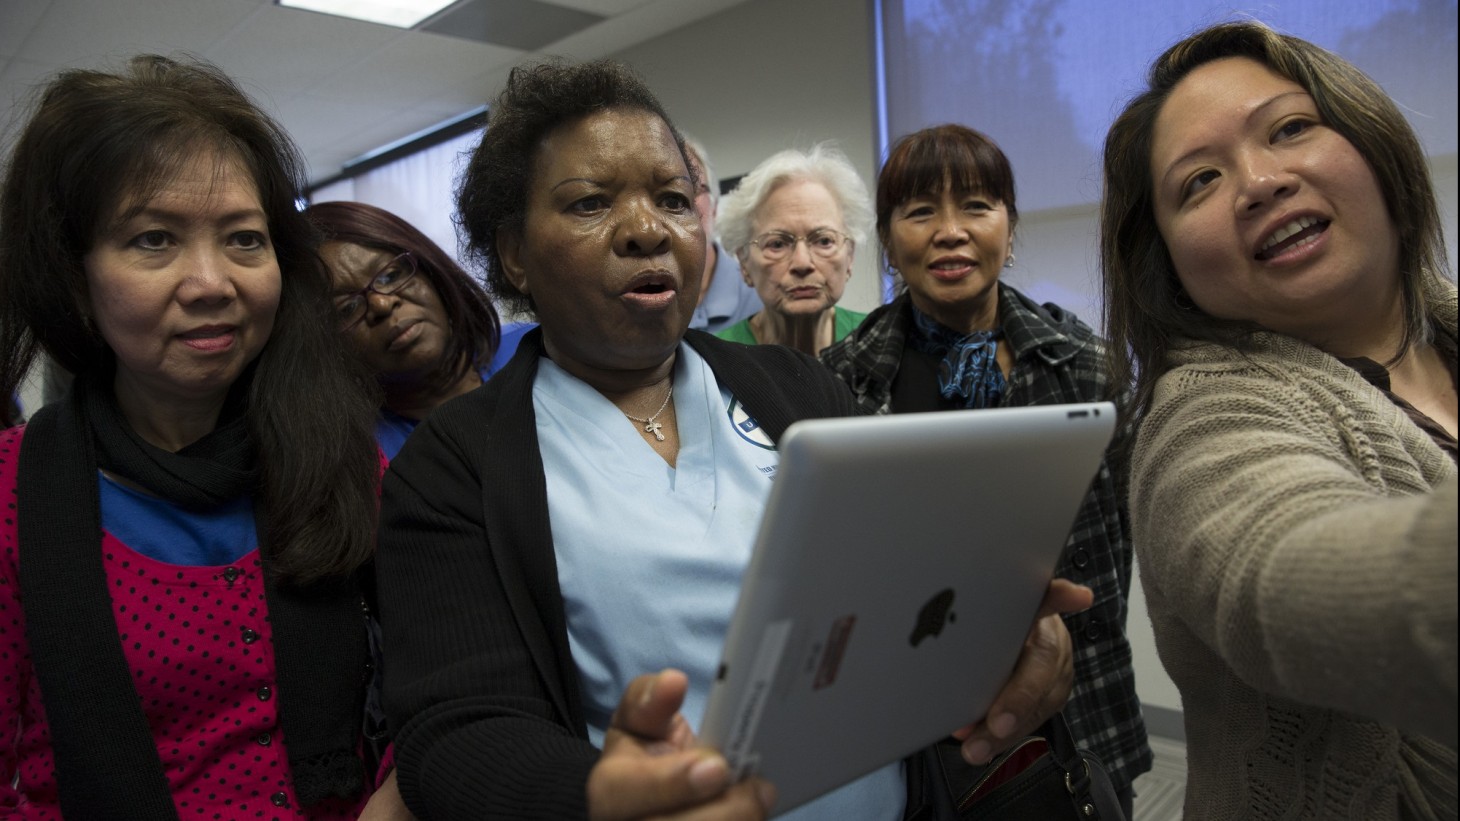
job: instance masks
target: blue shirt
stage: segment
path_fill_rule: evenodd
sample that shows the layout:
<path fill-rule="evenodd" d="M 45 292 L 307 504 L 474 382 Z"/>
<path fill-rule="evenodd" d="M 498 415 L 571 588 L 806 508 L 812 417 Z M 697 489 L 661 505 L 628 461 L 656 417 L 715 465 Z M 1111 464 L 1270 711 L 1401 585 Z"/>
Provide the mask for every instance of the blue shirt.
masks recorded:
<path fill-rule="evenodd" d="M 700 303 L 694 310 L 689 327 L 715 334 L 749 317 L 762 310 L 763 304 L 757 292 L 744 282 L 738 260 L 717 241 L 711 244 L 717 255 L 712 279 Z"/>
<path fill-rule="evenodd" d="M 418 425 L 419 421 L 393 412 L 382 406 L 375 428 L 377 443 L 388 462 L 393 460 L 410 435 Z"/>
<path fill-rule="evenodd" d="M 377 443 L 388 462 L 393 460 L 403 446 L 407 439 L 414 431 L 421 421 L 394 412 L 383 406 L 376 421 L 375 432 Z M 491 374 L 493 365 L 478 371 L 484 383 Z M 514 350 L 524 328 L 516 333 L 511 343 Z M 509 359 L 512 351 L 508 351 Z"/>
<path fill-rule="evenodd" d="M 635 676 L 673 666 L 686 672 L 690 686 L 680 713 L 698 729 L 778 462 L 772 442 L 720 386 L 708 366 L 688 345 L 680 344 L 674 371 L 674 408 L 681 446 L 673 469 L 645 441 L 637 425 L 598 392 L 544 357 L 532 390 L 546 481 L 550 523 L 572 654 L 578 668 L 590 738 L 599 746 L 624 688 Z M 893 764 L 803 807 L 785 818 L 861 818 L 887 821 L 901 817 L 906 794 L 900 764 Z"/>
<path fill-rule="evenodd" d="M 514 355 L 523 335 L 538 325 L 535 321 L 505 325 L 501 328 L 499 342 L 492 359 L 483 373 L 484 380 L 501 370 Z"/>
<path fill-rule="evenodd" d="M 135 490 L 98 472 L 102 527 L 125 545 L 148 557 L 164 563 L 185 566 L 219 566 L 231 564 L 252 551 L 257 545 L 252 499 L 245 496 L 208 511 L 192 511 L 166 500 Z"/>

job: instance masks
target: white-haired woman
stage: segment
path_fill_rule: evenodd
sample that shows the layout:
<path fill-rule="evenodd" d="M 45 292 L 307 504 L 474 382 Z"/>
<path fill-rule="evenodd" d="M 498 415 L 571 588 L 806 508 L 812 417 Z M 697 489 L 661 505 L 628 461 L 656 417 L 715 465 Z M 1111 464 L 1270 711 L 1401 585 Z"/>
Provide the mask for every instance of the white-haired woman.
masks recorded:
<path fill-rule="evenodd" d="M 718 225 L 723 243 L 738 259 L 744 280 L 758 292 L 764 309 L 717 334 L 724 339 L 749 344 L 782 344 L 814 356 L 855 329 L 867 315 L 837 307 L 851 273 L 855 249 L 866 240 L 866 226 L 871 223 L 872 207 L 867 188 L 842 151 L 822 142 L 805 152 L 792 149 L 775 153 L 744 177 L 737 189 L 721 200 Z"/>

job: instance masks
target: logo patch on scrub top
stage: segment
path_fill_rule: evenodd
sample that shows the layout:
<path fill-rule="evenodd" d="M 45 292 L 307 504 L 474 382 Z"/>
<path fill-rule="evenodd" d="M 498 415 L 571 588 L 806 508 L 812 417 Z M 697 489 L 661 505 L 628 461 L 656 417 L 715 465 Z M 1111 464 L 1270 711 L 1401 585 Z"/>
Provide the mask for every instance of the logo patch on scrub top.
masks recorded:
<path fill-rule="evenodd" d="M 737 434 L 748 443 L 769 450 L 775 450 L 775 444 L 756 420 L 749 416 L 737 398 L 732 398 L 728 411 L 728 416 Z"/>

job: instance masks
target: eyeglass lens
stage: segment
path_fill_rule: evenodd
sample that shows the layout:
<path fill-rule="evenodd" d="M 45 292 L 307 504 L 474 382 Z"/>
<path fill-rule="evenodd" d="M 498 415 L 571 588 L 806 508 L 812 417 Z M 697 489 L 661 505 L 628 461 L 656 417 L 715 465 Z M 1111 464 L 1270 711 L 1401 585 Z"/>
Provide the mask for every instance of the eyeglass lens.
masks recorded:
<path fill-rule="evenodd" d="M 822 257 L 832 257 L 839 251 L 844 239 L 843 235 L 833 229 L 819 229 L 803 237 L 798 237 L 785 232 L 769 232 L 762 235 L 754 243 L 760 250 L 762 255 L 769 260 L 779 260 L 792 254 L 797 243 L 804 238 L 810 252 Z"/>
<path fill-rule="evenodd" d="M 407 252 L 394 258 L 378 271 L 365 288 L 350 294 L 336 297 L 335 304 L 336 317 L 342 328 L 350 328 L 365 316 L 368 294 L 372 292 L 383 295 L 391 295 L 402 289 L 415 275 L 417 269 L 413 256 Z"/>

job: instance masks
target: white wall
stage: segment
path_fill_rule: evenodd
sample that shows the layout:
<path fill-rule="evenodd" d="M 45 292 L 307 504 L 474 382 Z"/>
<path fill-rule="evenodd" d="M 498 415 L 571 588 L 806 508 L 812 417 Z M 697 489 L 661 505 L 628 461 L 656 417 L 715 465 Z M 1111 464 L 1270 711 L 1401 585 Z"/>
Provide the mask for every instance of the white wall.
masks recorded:
<path fill-rule="evenodd" d="M 1053 302 L 1075 313 L 1093 327 L 1100 327 L 1100 290 L 1098 244 L 1098 206 L 1094 204 L 1032 213 L 1021 212 L 1014 242 L 1015 266 L 1002 274 L 1001 279 L 1040 302 Z"/>
<path fill-rule="evenodd" d="M 1454 266 L 1460 263 L 1460 258 L 1457 254 L 1457 227 L 1457 214 L 1460 214 L 1460 193 L 1457 188 L 1457 153 L 1444 156 L 1431 158 L 1430 165 L 1432 179 L 1437 190 L 1441 213 L 1442 223 L 1445 230 L 1447 255 L 1452 267 L 1451 276 L 1454 277 Z"/>
<path fill-rule="evenodd" d="M 774 152 L 790 147 L 805 148 L 820 140 L 835 139 L 870 187 L 876 172 L 873 47 L 870 3 L 863 0 L 752 0 L 613 56 L 637 68 L 663 103 L 678 127 L 703 142 L 721 179 L 745 174 Z M 852 278 L 840 303 L 855 310 L 869 310 L 880 303 L 875 242 L 858 249 Z"/>
<path fill-rule="evenodd" d="M 1021 214 L 1015 242 L 1016 267 L 1004 274 L 1006 281 L 1041 301 L 1052 301 L 1074 311 L 1094 327 L 1101 328 L 1098 241 L 1098 204 L 1087 206 Z M 1460 196 L 1457 192 L 1457 154 L 1430 158 L 1431 177 L 1438 195 L 1448 257 L 1453 267 L 1457 259 L 1457 215 L 1460 211 Z"/>

